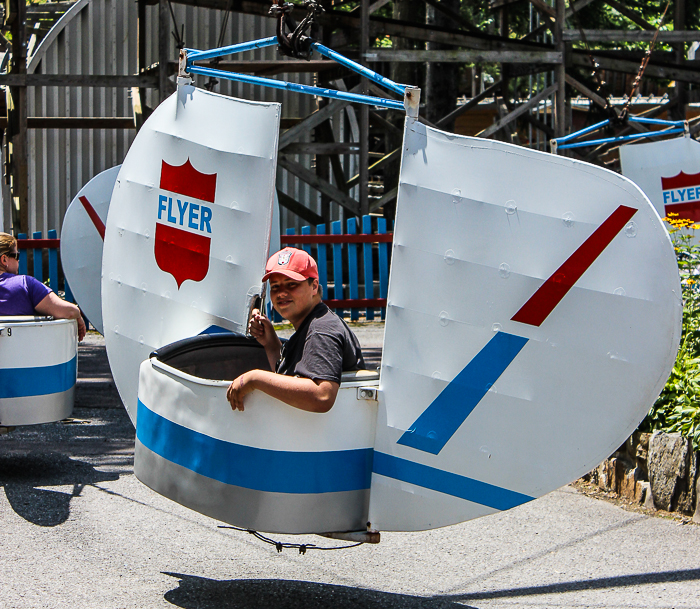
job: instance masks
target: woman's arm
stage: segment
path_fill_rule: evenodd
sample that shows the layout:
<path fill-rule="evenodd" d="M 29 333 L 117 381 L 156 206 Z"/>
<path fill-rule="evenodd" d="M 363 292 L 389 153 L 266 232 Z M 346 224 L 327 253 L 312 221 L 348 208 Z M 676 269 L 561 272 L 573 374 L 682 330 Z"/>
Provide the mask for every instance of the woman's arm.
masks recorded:
<path fill-rule="evenodd" d="M 39 313 L 52 316 L 58 319 L 76 319 L 78 324 L 78 340 L 82 341 L 86 333 L 86 327 L 79 308 L 76 305 L 60 299 L 55 293 L 51 292 L 35 306 L 35 310 Z"/>

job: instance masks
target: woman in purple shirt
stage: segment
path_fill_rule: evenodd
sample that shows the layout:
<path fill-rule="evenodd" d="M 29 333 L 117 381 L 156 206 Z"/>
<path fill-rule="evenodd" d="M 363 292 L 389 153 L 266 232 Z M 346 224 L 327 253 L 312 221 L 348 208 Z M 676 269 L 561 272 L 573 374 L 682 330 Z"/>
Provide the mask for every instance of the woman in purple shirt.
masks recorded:
<path fill-rule="evenodd" d="M 61 299 L 48 288 L 33 277 L 25 275 L 18 275 L 19 261 L 19 256 L 16 239 L 7 233 L 0 233 L 0 316 L 29 315 L 49 315 L 59 319 L 76 319 L 78 326 L 78 339 L 82 341 L 86 332 L 86 327 L 78 307 Z"/>

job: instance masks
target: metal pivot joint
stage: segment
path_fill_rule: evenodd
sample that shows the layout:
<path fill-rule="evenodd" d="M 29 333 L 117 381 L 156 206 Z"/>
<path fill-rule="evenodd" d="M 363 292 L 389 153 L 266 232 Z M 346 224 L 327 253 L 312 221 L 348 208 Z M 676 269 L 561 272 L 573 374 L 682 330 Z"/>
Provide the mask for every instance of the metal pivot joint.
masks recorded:
<path fill-rule="evenodd" d="M 291 15 L 295 5 L 283 0 L 274 0 L 268 14 L 277 18 L 277 27 L 278 51 L 283 55 L 299 59 L 310 59 L 312 52 L 311 45 L 313 41 L 306 33 L 314 23 L 315 16 L 323 12 L 323 7 L 314 0 L 307 0 L 303 5 L 307 10 L 307 15 L 298 25 Z"/>

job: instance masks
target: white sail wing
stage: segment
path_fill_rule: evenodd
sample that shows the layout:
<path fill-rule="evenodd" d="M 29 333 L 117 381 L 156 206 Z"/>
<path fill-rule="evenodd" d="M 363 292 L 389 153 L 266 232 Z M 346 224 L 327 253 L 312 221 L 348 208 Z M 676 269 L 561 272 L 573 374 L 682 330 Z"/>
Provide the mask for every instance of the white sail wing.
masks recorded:
<path fill-rule="evenodd" d="M 637 184 L 648 197 L 661 217 L 671 214 L 698 222 L 700 218 L 700 143 L 688 136 L 673 139 L 648 143 L 628 144 L 620 148 L 620 157 L 622 174 Z M 695 241 L 700 241 L 696 236 Z"/>
<path fill-rule="evenodd" d="M 108 215 L 104 247 L 102 287 L 104 331 L 111 368 L 123 402 L 135 423 L 139 364 L 157 347 L 203 332 L 213 326 L 244 333 L 249 309 L 262 290 L 261 279 L 267 256 L 271 228 L 280 110 L 279 104 L 251 102 L 218 95 L 190 86 L 179 86 L 178 91 L 160 105 L 142 127 L 126 157 L 116 183 Z"/>
<path fill-rule="evenodd" d="M 370 506 L 370 524 L 382 530 L 417 530 L 443 526 L 519 505 L 561 486 L 589 471 L 616 449 L 638 425 L 660 392 L 674 360 L 679 340 L 682 305 L 674 249 L 657 213 L 642 192 L 629 180 L 601 168 L 507 144 L 444 133 L 407 119 L 404 141 L 392 257 Z"/>
<path fill-rule="evenodd" d="M 112 192 L 121 166 L 116 166 L 100 173 L 89 181 L 78 193 L 69 206 L 64 217 L 61 229 L 61 257 L 62 267 L 71 290 L 80 308 L 98 332 L 103 333 L 101 298 L 101 276 L 104 233 Z"/>

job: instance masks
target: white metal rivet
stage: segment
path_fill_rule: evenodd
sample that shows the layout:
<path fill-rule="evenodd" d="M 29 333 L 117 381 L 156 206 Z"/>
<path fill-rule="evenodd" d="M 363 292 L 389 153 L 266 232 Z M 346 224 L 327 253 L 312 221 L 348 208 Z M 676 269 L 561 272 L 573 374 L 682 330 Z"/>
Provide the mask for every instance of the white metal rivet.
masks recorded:
<path fill-rule="evenodd" d="M 506 263 L 501 263 L 499 267 L 499 273 L 502 278 L 507 279 L 510 275 L 510 266 Z"/>

